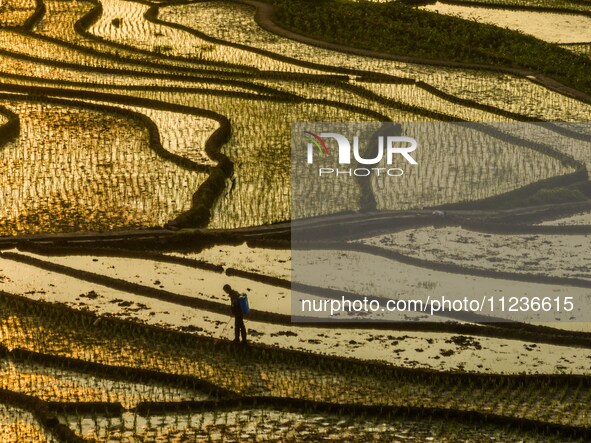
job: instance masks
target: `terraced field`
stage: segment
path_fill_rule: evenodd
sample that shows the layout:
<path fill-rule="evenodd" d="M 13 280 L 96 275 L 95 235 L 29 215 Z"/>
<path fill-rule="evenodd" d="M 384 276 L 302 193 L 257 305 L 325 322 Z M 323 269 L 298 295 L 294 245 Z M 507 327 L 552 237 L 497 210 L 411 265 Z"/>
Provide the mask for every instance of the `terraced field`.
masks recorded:
<path fill-rule="evenodd" d="M 554 2 L 531 0 L 454 0 L 437 2 L 423 6 L 422 9 L 448 15 L 495 25 L 515 30 L 532 35 L 542 40 L 557 44 L 566 49 L 580 55 L 591 56 L 591 35 L 586 33 L 589 28 L 588 24 L 591 17 L 591 5 L 584 1 L 558 1 Z"/>
<path fill-rule="evenodd" d="M 0 441 L 39 441 L 360 441 L 474 441 L 589 441 L 591 437 L 591 320 L 587 311 L 591 282 L 589 181 L 591 98 L 548 78 L 524 71 L 412 59 L 360 51 L 295 34 L 271 21 L 272 5 L 252 0 L 176 2 L 38 0 L 6 0 L 0 10 Z M 292 122 L 399 122 L 403 129 L 423 127 L 419 167 L 406 176 L 405 186 L 389 186 L 383 179 L 343 181 L 334 200 L 322 199 L 323 181 L 314 180 L 309 196 L 292 196 Z M 544 297 L 572 297 L 578 302 L 575 311 L 481 316 L 465 312 L 377 314 L 355 323 L 343 316 L 335 323 L 292 322 L 293 305 L 303 297 L 326 302 L 344 294 L 383 300 L 407 297 L 428 301 L 434 293 L 454 299 L 516 293 Z M 232 328 L 224 283 L 248 294 L 253 308 L 247 319 L 249 346 L 231 345 Z M 541 11 L 591 13 L 586 1 L 512 1 L 510 6 Z M 304 199 L 296 214 L 311 241 L 290 240 L 294 198 Z M 453 124 L 472 123 L 472 138 L 459 143 Z M 310 262 L 296 270 L 293 263 L 303 250 Z M 587 43 L 573 40 L 567 45 L 584 54 Z M 505 7 L 505 0 L 490 0 L 482 3 Z"/>
<path fill-rule="evenodd" d="M 444 14 L 461 17 L 467 19 L 475 19 L 487 23 L 491 23 L 497 26 L 517 29 L 545 41 L 564 44 L 586 42 L 591 41 L 591 33 L 584 32 L 590 29 L 591 17 L 581 14 L 580 15 L 548 12 L 540 12 L 535 10 L 517 11 L 509 9 L 491 8 L 476 8 L 469 5 L 447 5 L 443 3 L 437 3 L 424 7 L 424 9 Z"/>

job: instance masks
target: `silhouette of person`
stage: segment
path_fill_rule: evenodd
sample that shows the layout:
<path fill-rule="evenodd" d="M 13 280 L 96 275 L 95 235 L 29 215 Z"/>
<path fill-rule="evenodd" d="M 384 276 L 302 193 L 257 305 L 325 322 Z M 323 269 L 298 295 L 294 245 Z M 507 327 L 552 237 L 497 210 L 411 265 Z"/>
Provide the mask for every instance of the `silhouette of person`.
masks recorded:
<path fill-rule="evenodd" d="M 240 343 L 240 336 L 242 339 L 242 343 L 245 344 L 247 340 L 247 334 L 243 318 L 243 314 L 242 309 L 240 303 L 240 294 L 232 288 L 227 284 L 223 286 L 223 290 L 230 296 L 231 306 L 231 312 L 235 319 L 235 334 L 234 343 Z"/>

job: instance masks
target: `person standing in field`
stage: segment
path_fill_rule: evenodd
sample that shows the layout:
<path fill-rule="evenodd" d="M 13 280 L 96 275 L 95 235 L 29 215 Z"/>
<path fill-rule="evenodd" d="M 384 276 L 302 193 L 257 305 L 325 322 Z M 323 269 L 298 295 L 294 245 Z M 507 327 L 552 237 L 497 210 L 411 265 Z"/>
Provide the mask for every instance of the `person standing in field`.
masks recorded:
<path fill-rule="evenodd" d="M 247 335 L 243 317 L 243 314 L 240 302 L 240 294 L 232 288 L 227 284 L 223 286 L 223 290 L 230 296 L 231 306 L 231 312 L 235 319 L 235 334 L 234 343 L 239 343 L 241 338 L 243 344 L 246 344 L 247 339 Z"/>

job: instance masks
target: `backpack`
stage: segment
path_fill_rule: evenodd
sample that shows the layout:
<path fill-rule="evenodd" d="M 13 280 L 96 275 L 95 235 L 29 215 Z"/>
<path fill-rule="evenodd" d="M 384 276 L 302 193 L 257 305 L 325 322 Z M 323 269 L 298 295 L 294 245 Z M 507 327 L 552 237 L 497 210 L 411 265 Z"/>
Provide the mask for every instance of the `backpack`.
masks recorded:
<path fill-rule="evenodd" d="M 246 294 L 242 294 L 239 298 L 240 308 L 243 314 L 246 315 L 248 314 L 250 309 L 249 306 L 248 298 Z"/>

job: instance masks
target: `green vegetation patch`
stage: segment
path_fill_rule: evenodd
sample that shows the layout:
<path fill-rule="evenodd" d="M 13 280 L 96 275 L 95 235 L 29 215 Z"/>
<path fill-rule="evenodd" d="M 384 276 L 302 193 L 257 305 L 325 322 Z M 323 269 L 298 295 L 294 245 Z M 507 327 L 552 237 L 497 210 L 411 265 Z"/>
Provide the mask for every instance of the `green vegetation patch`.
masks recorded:
<path fill-rule="evenodd" d="M 482 64 L 531 70 L 547 75 L 563 83 L 587 93 L 591 93 L 591 60 L 553 44 L 545 42 L 519 32 L 417 9 L 410 5 L 398 2 L 382 3 L 355 3 L 339 0 L 271 0 L 275 6 L 273 21 L 298 33 L 309 35 L 329 42 L 402 56 L 407 56 L 435 60 Z"/>

